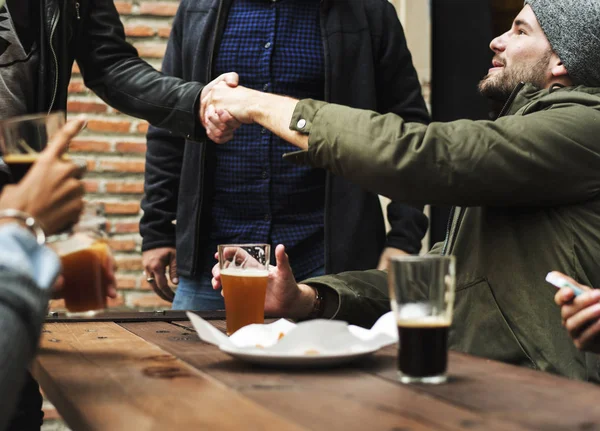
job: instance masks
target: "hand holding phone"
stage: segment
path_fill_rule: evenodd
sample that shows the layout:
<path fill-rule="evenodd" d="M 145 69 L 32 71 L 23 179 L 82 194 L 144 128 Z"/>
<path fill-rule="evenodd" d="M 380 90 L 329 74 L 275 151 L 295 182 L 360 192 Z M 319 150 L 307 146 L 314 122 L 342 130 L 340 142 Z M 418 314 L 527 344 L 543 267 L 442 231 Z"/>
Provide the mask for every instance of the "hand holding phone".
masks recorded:
<path fill-rule="evenodd" d="M 562 288 L 567 288 L 571 289 L 574 293 L 576 297 L 585 292 L 580 288 L 576 286 L 570 281 L 564 277 L 560 275 L 555 272 L 549 272 L 546 277 L 545 280 L 559 289 Z"/>

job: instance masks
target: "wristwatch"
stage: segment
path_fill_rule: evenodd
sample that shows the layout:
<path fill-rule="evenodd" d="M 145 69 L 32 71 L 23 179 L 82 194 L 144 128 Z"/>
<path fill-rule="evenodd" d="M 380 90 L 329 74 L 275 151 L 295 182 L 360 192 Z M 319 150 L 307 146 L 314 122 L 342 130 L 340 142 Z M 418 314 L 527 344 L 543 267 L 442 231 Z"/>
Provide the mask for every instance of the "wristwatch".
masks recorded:
<path fill-rule="evenodd" d="M 315 319 L 323 317 L 324 306 L 325 300 L 324 302 L 324 297 L 320 289 L 316 286 L 310 286 L 315 292 L 315 300 L 313 306 L 313 308 L 307 317 L 307 319 Z"/>

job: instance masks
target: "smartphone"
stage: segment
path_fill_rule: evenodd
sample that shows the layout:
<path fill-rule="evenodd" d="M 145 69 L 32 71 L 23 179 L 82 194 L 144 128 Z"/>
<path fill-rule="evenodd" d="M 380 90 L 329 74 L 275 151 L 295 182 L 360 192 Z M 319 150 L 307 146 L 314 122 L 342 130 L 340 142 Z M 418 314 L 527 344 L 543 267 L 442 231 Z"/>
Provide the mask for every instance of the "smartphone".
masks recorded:
<path fill-rule="evenodd" d="M 547 274 L 545 280 L 548 282 L 558 288 L 567 288 L 571 289 L 574 293 L 576 297 L 585 292 L 580 288 L 576 286 L 571 282 L 564 277 L 552 272 Z"/>

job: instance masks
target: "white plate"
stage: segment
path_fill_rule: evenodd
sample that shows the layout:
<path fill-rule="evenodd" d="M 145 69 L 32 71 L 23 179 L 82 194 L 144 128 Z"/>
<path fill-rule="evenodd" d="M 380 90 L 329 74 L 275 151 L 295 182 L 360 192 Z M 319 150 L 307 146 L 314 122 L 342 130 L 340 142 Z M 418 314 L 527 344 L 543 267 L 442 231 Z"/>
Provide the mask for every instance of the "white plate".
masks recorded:
<path fill-rule="evenodd" d="M 266 352 L 242 350 L 229 346 L 221 345 L 219 349 L 235 358 L 252 363 L 262 365 L 288 367 L 320 367 L 338 365 L 347 363 L 361 359 L 370 355 L 379 350 L 379 347 L 349 352 L 333 353 L 297 354 L 270 353 Z"/>

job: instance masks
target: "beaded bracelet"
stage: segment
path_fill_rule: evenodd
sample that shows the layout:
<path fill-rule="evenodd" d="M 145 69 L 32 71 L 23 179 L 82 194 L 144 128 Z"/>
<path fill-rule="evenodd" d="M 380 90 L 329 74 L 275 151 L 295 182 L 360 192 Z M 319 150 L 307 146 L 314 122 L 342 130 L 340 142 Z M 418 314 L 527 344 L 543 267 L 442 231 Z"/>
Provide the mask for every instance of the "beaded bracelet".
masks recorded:
<path fill-rule="evenodd" d="M 40 224 L 36 221 L 34 217 L 27 213 L 19 210 L 11 209 L 7 209 L 3 210 L 0 210 L 0 219 L 8 218 L 20 220 L 34 235 L 39 245 L 44 245 L 46 240 L 46 236 Z"/>

